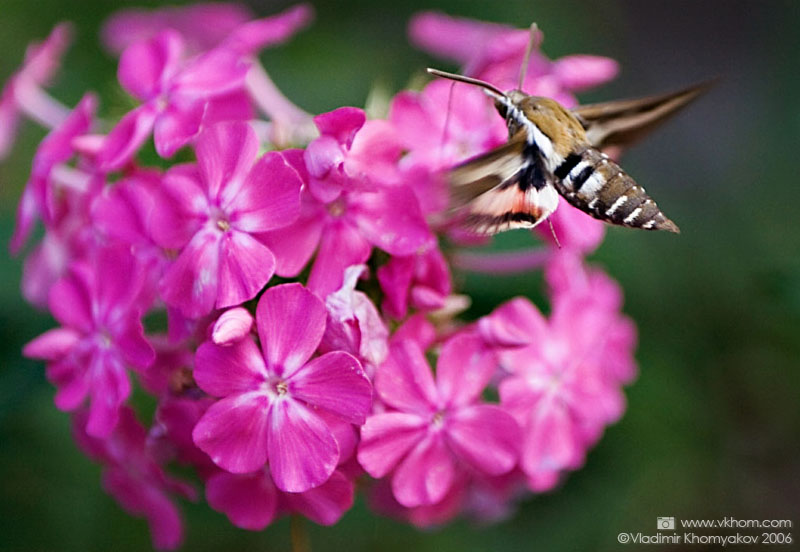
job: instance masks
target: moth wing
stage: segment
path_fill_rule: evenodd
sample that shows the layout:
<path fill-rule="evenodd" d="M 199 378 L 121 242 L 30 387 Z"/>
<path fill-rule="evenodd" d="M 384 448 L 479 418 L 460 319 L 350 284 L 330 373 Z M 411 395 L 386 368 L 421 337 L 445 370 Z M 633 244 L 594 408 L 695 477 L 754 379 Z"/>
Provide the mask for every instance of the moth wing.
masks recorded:
<path fill-rule="evenodd" d="M 464 224 L 477 234 L 490 235 L 517 228 L 532 228 L 555 211 L 558 204 L 558 194 L 550 178 L 543 170 L 531 170 L 533 164 L 541 162 L 536 158 L 526 154 L 526 135 L 521 131 L 505 144 L 458 166 L 449 173 L 452 206 L 465 212 Z"/>
<path fill-rule="evenodd" d="M 529 160 L 524 157 L 525 143 L 525 136 L 520 133 L 504 144 L 479 156 L 472 158 L 450 170 L 448 174 L 448 180 L 450 191 L 451 208 L 457 208 L 463 206 L 484 193 L 512 179 L 528 165 Z"/>
<path fill-rule="evenodd" d="M 591 146 L 600 149 L 612 147 L 627 148 L 645 136 L 711 87 L 716 81 L 712 80 L 693 85 L 678 91 L 645 97 L 578 106 L 571 110 L 581 123 L 585 130 Z"/>

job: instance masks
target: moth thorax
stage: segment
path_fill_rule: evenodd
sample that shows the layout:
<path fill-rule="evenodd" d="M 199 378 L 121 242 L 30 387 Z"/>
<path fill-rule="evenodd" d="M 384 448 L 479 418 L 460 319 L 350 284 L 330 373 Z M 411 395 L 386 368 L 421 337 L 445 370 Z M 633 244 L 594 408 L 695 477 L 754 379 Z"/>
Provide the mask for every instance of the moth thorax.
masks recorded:
<path fill-rule="evenodd" d="M 495 98 L 494 104 L 496 109 L 501 116 L 506 120 L 509 131 L 509 135 L 512 136 L 525 126 L 525 114 L 522 106 L 524 101 L 531 97 L 518 90 L 511 90 L 505 93 L 505 97 L 501 98 Z"/>

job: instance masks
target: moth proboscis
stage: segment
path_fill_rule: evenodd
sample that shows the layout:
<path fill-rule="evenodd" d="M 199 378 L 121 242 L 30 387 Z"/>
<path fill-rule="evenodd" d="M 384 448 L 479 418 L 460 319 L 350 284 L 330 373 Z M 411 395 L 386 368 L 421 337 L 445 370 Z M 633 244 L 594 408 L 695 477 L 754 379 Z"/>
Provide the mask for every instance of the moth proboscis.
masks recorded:
<path fill-rule="evenodd" d="M 448 174 L 453 209 L 466 211 L 465 224 L 478 234 L 492 234 L 516 228 L 532 228 L 552 214 L 557 207 L 559 195 L 572 205 L 599 220 L 628 227 L 679 233 L 679 227 L 663 214 L 654 201 L 603 149 L 628 147 L 665 121 L 709 88 L 714 81 L 703 82 L 675 92 L 641 98 L 607 102 L 567 109 L 553 99 L 527 95 L 519 89 L 503 92 L 485 81 L 428 68 L 428 72 L 436 76 L 481 87 L 493 99 L 497 110 L 507 123 L 510 138 L 505 144 L 454 167 Z"/>

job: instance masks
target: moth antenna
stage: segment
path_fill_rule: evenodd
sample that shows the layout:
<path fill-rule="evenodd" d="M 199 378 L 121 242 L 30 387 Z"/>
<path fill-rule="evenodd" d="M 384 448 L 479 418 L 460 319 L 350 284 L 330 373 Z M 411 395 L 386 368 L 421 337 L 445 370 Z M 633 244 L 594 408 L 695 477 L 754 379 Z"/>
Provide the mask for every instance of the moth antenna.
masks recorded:
<path fill-rule="evenodd" d="M 446 143 L 448 136 L 449 123 L 451 114 L 451 109 L 455 82 L 452 82 L 448 94 L 447 108 L 446 113 L 440 147 L 440 157 Z"/>
<path fill-rule="evenodd" d="M 521 67 L 519 77 L 518 90 L 522 91 L 524 80 L 526 76 L 530 58 L 530 56 L 536 44 L 536 35 L 538 31 L 538 27 L 535 22 L 530 25 L 530 34 L 528 43 Z"/>
<path fill-rule="evenodd" d="M 557 236 L 551 219 L 547 218 L 550 229 L 552 235 L 559 250 L 562 247 L 559 240 Z"/>
<path fill-rule="evenodd" d="M 506 95 L 494 86 L 484 81 L 477 79 L 456 74 L 450 73 L 432 68 L 427 68 L 427 72 L 435 76 L 451 80 L 481 87 L 491 95 L 501 99 L 507 100 Z"/>

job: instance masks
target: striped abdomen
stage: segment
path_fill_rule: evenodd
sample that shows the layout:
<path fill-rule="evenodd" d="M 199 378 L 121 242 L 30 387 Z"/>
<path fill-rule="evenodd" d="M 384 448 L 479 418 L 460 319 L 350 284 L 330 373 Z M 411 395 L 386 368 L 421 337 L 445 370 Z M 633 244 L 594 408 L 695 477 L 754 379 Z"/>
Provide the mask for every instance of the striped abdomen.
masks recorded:
<path fill-rule="evenodd" d="M 651 230 L 664 230 L 679 233 L 678 227 L 662 213 L 656 204 L 643 189 L 612 160 L 596 149 L 587 147 L 584 151 L 569 154 L 555 171 L 555 185 L 560 194 L 572 205 L 598 219 L 620 225 Z"/>

